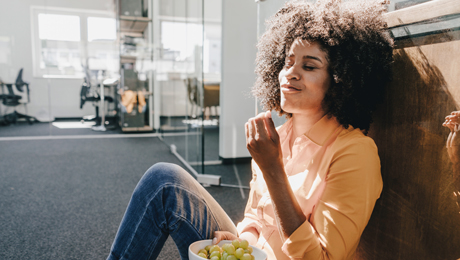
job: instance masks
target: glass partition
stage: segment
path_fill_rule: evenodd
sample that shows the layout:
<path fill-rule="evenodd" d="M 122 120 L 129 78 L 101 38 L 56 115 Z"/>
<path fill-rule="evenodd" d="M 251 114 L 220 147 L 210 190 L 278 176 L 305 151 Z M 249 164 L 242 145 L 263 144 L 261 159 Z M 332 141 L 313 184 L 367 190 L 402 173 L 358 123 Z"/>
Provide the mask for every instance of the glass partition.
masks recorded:
<path fill-rule="evenodd" d="M 12 2 L 6 6 L 10 13 L 0 17 L 0 79 L 6 84 L 2 85 L 2 94 L 6 96 L 8 89 L 7 85 L 15 82 L 22 67 L 22 80 L 29 83 L 29 93 L 25 89 L 21 92 L 12 84 L 15 95 L 21 96 L 21 103 L 15 106 L 0 105 L 0 132 L 0 136 L 39 136 L 117 134 L 129 132 L 150 133 L 157 131 L 168 145 L 175 145 L 177 153 L 199 173 L 204 173 L 204 160 L 219 163 L 218 147 L 221 39 L 221 1 L 187 0 L 149 0 L 127 1 L 100 0 L 73 4 L 69 1 L 54 2 L 51 6 L 48 1 L 37 1 L 33 4 L 22 2 Z M 135 99 L 144 101 L 130 108 L 125 105 L 123 99 L 130 90 L 136 93 Z M 28 121 L 23 117 L 13 124 L 9 115 L 15 111 L 29 115 L 34 127 L 28 128 Z M 13 30 L 8 25 L 16 17 L 21 17 L 21 30 Z M 102 124 L 106 131 L 91 131 Z M 101 102 L 102 95 L 105 101 Z"/>
<path fill-rule="evenodd" d="M 204 163 L 210 161 L 219 163 L 218 146 L 219 107 L 221 50 L 221 1 L 185 0 L 168 1 L 164 0 L 155 0 L 156 11 L 154 15 L 155 69 L 155 93 L 157 93 L 156 120 L 156 127 L 167 144 L 172 145 L 179 156 L 198 173 L 205 173 Z"/>
<path fill-rule="evenodd" d="M 203 117 L 202 103 L 203 99 L 203 27 L 203 0 L 177 0 L 171 1 L 162 0 L 157 2 L 158 12 L 154 19 L 155 26 L 158 30 L 157 35 L 155 63 L 155 87 L 159 95 L 159 130 L 165 142 L 173 147 L 174 151 L 198 173 L 203 172 Z"/>

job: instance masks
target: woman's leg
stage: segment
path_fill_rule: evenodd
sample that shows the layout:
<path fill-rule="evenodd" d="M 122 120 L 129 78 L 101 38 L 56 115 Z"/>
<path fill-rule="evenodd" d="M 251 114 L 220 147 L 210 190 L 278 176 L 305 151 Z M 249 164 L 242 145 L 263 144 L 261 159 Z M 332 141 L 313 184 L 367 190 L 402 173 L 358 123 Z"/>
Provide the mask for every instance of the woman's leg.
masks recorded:
<path fill-rule="evenodd" d="M 116 236 L 108 260 L 117 259 L 130 259 L 135 260 L 156 259 L 169 235 L 174 239 L 182 259 L 188 259 L 188 247 L 193 241 L 212 238 L 214 230 L 225 230 L 236 234 L 236 229 L 232 221 L 220 206 L 204 188 L 188 173 L 177 165 L 165 163 L 158 163 L 151 167 L 143 176 L 135 189 Z"/>

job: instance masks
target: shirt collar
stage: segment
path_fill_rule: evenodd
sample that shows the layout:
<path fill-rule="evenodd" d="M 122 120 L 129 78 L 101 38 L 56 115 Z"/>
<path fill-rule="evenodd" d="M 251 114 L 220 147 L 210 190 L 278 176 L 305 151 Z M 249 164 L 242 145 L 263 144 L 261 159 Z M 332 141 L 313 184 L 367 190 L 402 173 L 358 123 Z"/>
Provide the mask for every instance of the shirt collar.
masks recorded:
<path fill-rule="evenodd" d="M 337 120 L 334 116 L 331 116 L 325 115 L 308 130 L 304 135 L 312 141 L 317 144 L 321 146 L 326 142 L 333 133 L 340 125 Z"/>
<path fill-rule="evenodd" d="M 325 115 L 308 130 L 304 135 L 309 139 L 315 143 L 321 146 L 326 142 L 333 133 L 340 125 L 334 116 L 328 117 L 328 115 Z M 278 132 L 280 136 L 282 140 L 286 139 L 287 135 L 291 132 L 292 126 L 292 117 L 289 120 L 278 128 Z"/>

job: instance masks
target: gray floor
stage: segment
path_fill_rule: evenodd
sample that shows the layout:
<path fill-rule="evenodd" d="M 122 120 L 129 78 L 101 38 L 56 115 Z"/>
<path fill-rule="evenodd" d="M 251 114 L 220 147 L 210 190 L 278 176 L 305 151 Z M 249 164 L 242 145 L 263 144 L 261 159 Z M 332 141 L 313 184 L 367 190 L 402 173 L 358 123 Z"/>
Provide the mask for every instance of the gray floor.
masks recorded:
<path fill-rule="evenodd" d="M 154 137 L 103 138 L 81 139 L 77 138 L 38 140 L 8 140 L 8 136 L 12 137 L 17 135 L 19 127 L 15 129 L 11 126 L 0 128 L 0 177 L 0 259 L 105 259 L 134 187 L 146 169 L 156 162 L 171 162 L 181 165 L 179 160 L 170 153 L 169 148 L 165 143 Z M 224 187 L 209 187 L 208 190 L 227 212 L 234 222 L 241 220 L 249 190 Z M 206 166 L 206 174 L 220 174 L 224 183 L 235 185 L 239 178 L 243 184 L 247 185 L 251 177 L 249 163 L 232 165 Z M 158 259 L 180 259 L 174 244 L 169 238 Z M 45 128 L 50 126 L 37 124 L 26 129 L 29 133 L 47 135 Z M 88 129 L 61 130 L 53 129 L 53 135 L 76 135 Z"/>

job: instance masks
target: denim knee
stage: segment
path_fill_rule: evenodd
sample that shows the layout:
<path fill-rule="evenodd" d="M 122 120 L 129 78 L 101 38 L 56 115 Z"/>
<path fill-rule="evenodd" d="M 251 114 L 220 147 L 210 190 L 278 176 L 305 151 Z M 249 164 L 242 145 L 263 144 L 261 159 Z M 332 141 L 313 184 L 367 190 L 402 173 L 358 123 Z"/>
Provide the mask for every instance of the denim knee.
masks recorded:
<path fill-rule="evenodd" d="M 159 182 L 166 182 L 179 183 L 183 181 L 185 177 L 186 180 L 188 176 L 184 176 L 184 174 L 190 175 L 187 172 L 179 166 L 175 164 L 171 163 L 160 162 L 155 164 L 148 169 L 144 175 L 145 178 L 150 179 L 154 179 Z"/>
<path fill-rule="evenodd" d="M 185 186 L 190 185 L 190 179 L 194 179 L 186 171 L 179 166 L 171 163 L 166 163 L 162 162 L 155 164 L 148 169 L 143 176 L 136 187 L 135 194 L 142 194 L 154 192 L 159 189 L 169 184 L 173 184 L 177 186 Z"/>

